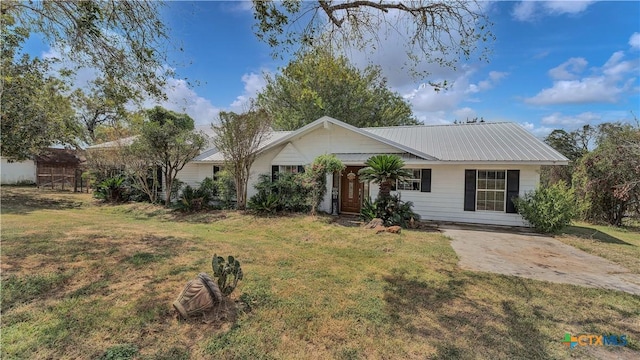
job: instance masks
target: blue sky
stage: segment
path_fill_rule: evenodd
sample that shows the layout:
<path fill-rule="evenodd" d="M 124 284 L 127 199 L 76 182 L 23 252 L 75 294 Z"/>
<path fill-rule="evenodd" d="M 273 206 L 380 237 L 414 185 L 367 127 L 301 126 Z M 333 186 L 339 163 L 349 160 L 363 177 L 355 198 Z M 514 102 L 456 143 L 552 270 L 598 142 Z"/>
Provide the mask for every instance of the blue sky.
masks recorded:
<path fill-rule="evenodd" d="M 488 63 L 468 62 L 454 70 L 431 68 L 433 73 L 429 79 L 417 80 L 397 69 L 398 53 L 391 42 L 383 43 L 375 54 L 351 53 L 351 61 L 360 67 L 368 60 L 381 65 L 391 89 L 401 94 L 411 105 L 416 117 L 426 124 L 441 124 L 481 116 L 487 121 L 516 121 L 538 136 L 544 136 L 554 128 L 574 129 L 585 124 L 596 124 L 607 121 L 632 121 L 631 111 L 640 116 L 640 2 L 549 1 L 503 2 L 482 2 L 495 26 L 492 30 L 496 37 Z M 176 1 L 168 3 L 162 15 L 171 31 L 171 40 L 185 51 L 170 53 L 172 64 L 180 77 L 197 83 L 189 88 L 183 80 L 173 79 L 168 89 L 169 101 L 161 105 L 177 111 L 186 112 L 200 124 L 210 124 L 220 110 L 241 110 L 243 104 L 264 86 L 263 73 L 276 73 L 289 59 L 275 60 L 271 57 L 271 49 L 258 41 L 252 31 L 253 19 L 250 2 L 199 1 L 189 2 Z M 437 93 L 423 83 L 427 80 L 443 80 L 452 84 L 448 90 Z"/>

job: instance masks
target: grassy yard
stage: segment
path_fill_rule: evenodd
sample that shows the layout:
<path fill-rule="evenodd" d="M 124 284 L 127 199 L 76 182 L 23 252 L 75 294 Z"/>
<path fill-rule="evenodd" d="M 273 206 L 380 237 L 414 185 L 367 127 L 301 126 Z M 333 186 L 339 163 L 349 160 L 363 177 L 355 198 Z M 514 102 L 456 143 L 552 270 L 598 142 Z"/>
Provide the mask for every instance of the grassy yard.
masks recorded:
<path fill-rule="evenodd" d="M 54 193 L 32 189 L 2 187 L 1 231 L 2 307 L 1 359 L 12 359 L 336 359 L 493 359 L 638 358 L 640 354 L 640 297 L 617 292 L 460 270 L 448 239 L 438 233 L 419 231 L 376 235 L 370 231 L 333 222 L 329 217 L 296 216 L 275 218 L 260 218 L 235 212 L 215 212 L 186 216 L 154 206 L 141 204 L 101 205 L 86 194 Z M 212 253 L 235 256 L 242 262 L 245 278 L 233 295 L 237 307 L 180 321 L 170 306 L 186 283 L 200 272 L 209 272 Z M 598 230 L 619 241 L 586 240 L 569 234 L 560 239 L 591 252 L 603 248 L 603 255 L 638 272 L 638 231 L 621 234 Z M 626 348 L 568 348 L 561 343 L 565 333 L 626 334 L 630 342 Z"/>

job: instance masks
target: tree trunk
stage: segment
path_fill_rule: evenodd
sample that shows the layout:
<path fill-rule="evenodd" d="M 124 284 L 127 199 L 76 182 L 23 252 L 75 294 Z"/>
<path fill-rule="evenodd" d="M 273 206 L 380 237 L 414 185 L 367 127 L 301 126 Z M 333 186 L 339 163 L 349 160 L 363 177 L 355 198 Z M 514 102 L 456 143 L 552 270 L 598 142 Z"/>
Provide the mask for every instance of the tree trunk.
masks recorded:
<path fill-rule="evenodd" d="M 171 197 L 172 179 L 168 170 L 167 168 L 167 170 L 164 175 L 165 175 L 165 206 L 168 207 L 171 205 Z"/>
<path fill-rule="evenodd" d="M 378 197 L 380 199 L 387 199 L 391 197 L 390 193 L 391 191 L 391 182 L 389 181 L 384 181 L 379 184 L 379 188 Z"/>

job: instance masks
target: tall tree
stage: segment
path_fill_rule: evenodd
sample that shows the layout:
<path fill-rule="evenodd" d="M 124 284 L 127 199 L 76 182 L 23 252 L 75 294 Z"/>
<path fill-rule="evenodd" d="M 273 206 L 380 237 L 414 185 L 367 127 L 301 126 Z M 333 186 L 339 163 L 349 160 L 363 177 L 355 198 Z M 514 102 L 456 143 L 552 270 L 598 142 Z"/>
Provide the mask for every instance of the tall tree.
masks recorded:
<path fill-rule="evenodd" d="M 295 130 L 325 115 L 332 116 L 357 127 L 365 127 L 407 125 L 413 125 L 419 123 L 412 115 L 410 106 L 400 95 L 389 90 L 386 86 L 386 80 L 382 77 L 380 67 L 370 66 L 361 71 L 354 66 L 343 56 L 335 57 L 326 49 L 316 48 L 310 51 L 301 53 L 283 69 L 281 74 L 266 77 L 267 85 L 258 96 L 258 104 L 269 112 L 274 121 L 274 128 L 284 130 Z"/>
<path fill-rule="evenodd" d="M 265 42 L 273 48 L 275 56 L 283 49 L 287 50 L 299 45 L 308 46 L 329 45 L 376 51 L 382 38 L 393 36 L 403 43 L 409 60 L 408 68 L 415 71 L 422 62 L 433 62 L 445 67 L 455 68 L 460 60 L 468 59 L 478 51 L 478 43 L 491 41 L 494 37 L 490 30 L 491 24 L 483 10 L 483 6 L 479 1 L 457 0 L 374 1 L 349 0 L 345 1 L 331 0 L 306 1 L 300 0 L 275 1 L 271 0 L 253 0 L 255 23 L 254 30 L 259 39 Z M 484 46 L 478 55 L 481 60 L 488 59 L 488 48 Z M 417 71 L 416 74 L 424 76 L 429 74 Z"/>
<path fill-rule="evenodd" d="M 582 201 L 581 213 L 585 219 L 593 221 L 605 221 L 613 225 L 620 226 L 625 215 L 631 211 L 637 212 L 640 201 L 640 153 L 640 129 L 627 124 L 613 123 L 607 123 L 599 126 L 598 146 L 595 150 L 587 154 L 580 160 L 575 173 L 573 184 L 576 189 L 576 193 Z"/>
<path fill-rule="evenodd" d="M 237 204 L 238 209 L 245 209 L 247 198 L 247 186 L 251 167 L 255 160 L 259 149 L 268 139 L 271 129 L 271 119 L 266 111 L 252 104 L 246 112 L 239 114 L 232 112 L 220 112 L 217 123 L 211 125 L 215 135 L 213 140 L 214 146 L 224 155 L 226 168 L 233 175 L 236 184 Z"/>
<path fill-rule="evenodd" d="M 65 94 L 69 86 L 62 80 L 49 75 L 50 63 L 45 60 L 35 59 L 16 53 L 20 45 L 28 35 L 27 30 L 15 25 L 14 18 L 1 14 L 0 48 L 2 55 L 1 60 L 2 71 L 0 75 L 0 149 L 3 156 L 13 160 L 24 160 L 52 145 L 75 145 L 80 128 L 75 120 L 71 104 Z"/>
<path fill-rule="evenodd" d="M 141 90 L 156 96 L 162 96 L 166 73 L 164 51 L 159 51 L 166 45 L 167 35 L 165 25 L 161 19 L 159 10 L 163 3 L 158 1 L 105 0 L 59 1 L 48 0 L 40 1 L 23 1 L 5 0 L 0 3 L 0 14 L 4 20 L 11 18 L 26 34 L 37 33 L 59 51 L 64 59 L 73 60 L 79 67 L 86 66 L 97 68 L 105 77 L 133 86 L 140 86 Z"/>
<path fill-rule="evenodd" d="M 202 151 L 206 145 L 205 135 L 194 132 L 194 120 L 185 114 L 180 114 L 157 106 L 147 112 L 147 120 L 142 126 L 141 134 L 132 147 L 137 148 L 139 156 L 145 156 L 152 160 L 151 162 L 162 169 L 165 191 L 165 205 L 170 206 L 172 196 L 173 184 L 179 171 Z"/>
<path fill-rule="evenodd" d="M 129 114 L 125 106 L 132 100 L 138 100 L 138 94 L 129 87 L 121 84 L 112 79 L 98 78 L 91 81 L 88 93 L 79 88 L 73 92 L 71 98 L 73 104 L 79 121 L 84 127 L 84 139 L 86 143 L 93 144 L 98 140 L 98 127 L 106 125 L 117 128 L 123 126 Z"/>

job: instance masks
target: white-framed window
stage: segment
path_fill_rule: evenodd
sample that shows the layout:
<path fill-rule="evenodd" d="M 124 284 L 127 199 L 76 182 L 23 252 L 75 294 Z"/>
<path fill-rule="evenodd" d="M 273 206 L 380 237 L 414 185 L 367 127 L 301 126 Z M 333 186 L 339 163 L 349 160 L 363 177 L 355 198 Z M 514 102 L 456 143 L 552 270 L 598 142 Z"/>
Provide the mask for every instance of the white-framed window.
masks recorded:
<path fill-rule="evenodd" d="M 406 169 L 412 174 L 411 178 L 405 179 L 405 181 L 397 181 L 395 185 L 395 189 L 393 190 L 400 191 L 421 191 L 421 187 L 422 173 L 421 169 Z"/>
<path fill-rule="evenodd" d="M 477 193 L 476 200 L 476 209 L 480 211 L 492 211 L 505 212 L 506 186 L 506 170 L 477 170 L 477 184 L 476 189 Z"/>
<path fill-rule="evenodd" d="M 303 172 L 303 167 L 300 165 L 279 165 L 279 173 L 287 173 L 296 174 L 302 172 Z"/>

